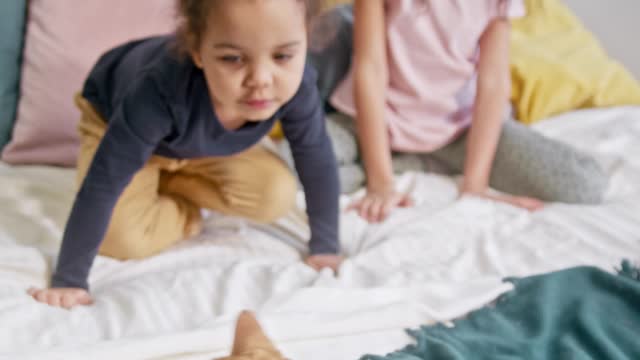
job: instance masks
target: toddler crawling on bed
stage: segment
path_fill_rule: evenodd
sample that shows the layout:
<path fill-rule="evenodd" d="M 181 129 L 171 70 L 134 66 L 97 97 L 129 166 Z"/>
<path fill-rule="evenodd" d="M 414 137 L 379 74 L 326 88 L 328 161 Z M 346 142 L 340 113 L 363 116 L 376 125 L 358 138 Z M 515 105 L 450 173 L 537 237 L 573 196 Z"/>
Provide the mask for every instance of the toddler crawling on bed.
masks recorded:
<path fill-rule="evenodd" d="M 306 263 L 316 269 L 327 267 L 337 269 L 341 262 L 338 239 L 338 204 L 339 188 L 335 157 L 325 127 L 323 107 L 318 95 L 315 70 L 306 62 L 308 22 L 319 6 L 315 0 L 177 0 L 181 24 L 175 34 L 132 41 L 110 50 L 99 59 L 75 100 L 82 113 L 80 122 L 81 146 L 78 163 L 78 178 L 81 183 L 65 231 L 50 289 L 30 289 L 28 293 L 40 302 L 67 308 L 92 302 L 87 278 L 95 256 L 99 254 L 123 260 L 149 257 L 185 238 L 200 233 L 202 226 L 201 208 L 206 208 L 264 223 L 272 222 L 292 209 L 297 188 L 295 179 L 283 161 L 260 144 L 278 118 L 292 150 L 295 166 L 305 192 L 311 235 Z"/>

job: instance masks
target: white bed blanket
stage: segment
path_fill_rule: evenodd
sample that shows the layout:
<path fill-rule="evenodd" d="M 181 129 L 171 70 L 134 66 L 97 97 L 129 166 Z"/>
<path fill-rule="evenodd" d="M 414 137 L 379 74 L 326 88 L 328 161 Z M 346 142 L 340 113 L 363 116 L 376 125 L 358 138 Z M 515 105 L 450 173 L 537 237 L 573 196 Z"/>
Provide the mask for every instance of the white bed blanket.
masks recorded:
<path fill-rule="evenodd" d="M 512 287 L 501 280 L 506 276 L 524 276 L 580 265 L 595 265 L 611 271 L 624 258 L 640 262 L 640 107 L 627 107 L 570 113 L 537 125 L 538 129 L 549 136 L 561 138 L 597 156 L 612 176 L 606 203 L 600 206 L 572 206 L 553 203 L 535 214 L 476 198 L 457 199 L 455 179 L 425 174 L 406 173 L 398 180 L 401 187 L 413 186 L 417 207 L 396 211 L 387 223 L 370 226 L 350 212 L 342 215 L 341 239 L 348 257 L 337 277 L 327 270 L 317 273 L 300 263 L 301 238 L 306 230 L 294 216 L 283 220 L 275 227 L 264 228 L 235 219 L 213 215 L 208 218 L 205 233 L 148 260 L 121 262 L 98 256 L 90 278 L 96 304 L 67 311 L 37 303 L 24 292 L 29 286 L 45 287 L 51 272 L 74 191 L 74 170 L 45 167 L 12 167 L 0 163 L 0 359 L 208 359 L 228 353 L 236 313 L 244 308 L 256 310 L 265 328 L 289 358 L 309 360 L 355 360 L 365 353 L 383 354 L 411 342 L 402 329 L 423 324 L 448 321 L 483 306 Z"/>

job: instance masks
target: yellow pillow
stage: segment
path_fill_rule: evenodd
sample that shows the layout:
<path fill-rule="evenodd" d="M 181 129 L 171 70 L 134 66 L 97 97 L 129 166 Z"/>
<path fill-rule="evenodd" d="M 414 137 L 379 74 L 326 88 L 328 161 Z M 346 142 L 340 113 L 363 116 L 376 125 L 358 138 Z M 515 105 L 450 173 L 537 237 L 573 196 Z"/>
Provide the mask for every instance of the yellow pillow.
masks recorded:
<path fill-rule="evenodd" d="M 619 63 L 609 58 L 594 36 L 588 31 L 566 6 L 557 0 L 526 0 L 527 16 L 512 21 L 511 54 L 512 98 L 518 119 L 525 123 L 532 123 L 552 115 L 575 109 L 621 105 L 640 104 L 640 86 L 630 73 Z"/>
<path fill-rule="evenodd" d="M 279 120 L 277 120 L 274 125 L 270 131 L 269 136 L 270 137 L 274 140 L 278 140 L 283 138 L 284 134 L 282 130 L 281 124 Z"/>

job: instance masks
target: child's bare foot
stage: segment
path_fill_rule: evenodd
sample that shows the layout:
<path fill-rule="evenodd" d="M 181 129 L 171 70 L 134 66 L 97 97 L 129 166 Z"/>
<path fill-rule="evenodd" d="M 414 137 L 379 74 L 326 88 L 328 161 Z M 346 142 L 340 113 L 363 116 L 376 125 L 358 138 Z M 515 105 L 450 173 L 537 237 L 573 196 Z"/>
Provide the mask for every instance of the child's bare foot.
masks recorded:
<path fill-rule="evenodd" d="M 69 309 L 78 305 L 89 305 L 93 303 L 93 300 L 89 292 L 81 288 L 57 288 L 43 289 L 29 288 L 26 292 L 38 301 L 53 306 Z"/>

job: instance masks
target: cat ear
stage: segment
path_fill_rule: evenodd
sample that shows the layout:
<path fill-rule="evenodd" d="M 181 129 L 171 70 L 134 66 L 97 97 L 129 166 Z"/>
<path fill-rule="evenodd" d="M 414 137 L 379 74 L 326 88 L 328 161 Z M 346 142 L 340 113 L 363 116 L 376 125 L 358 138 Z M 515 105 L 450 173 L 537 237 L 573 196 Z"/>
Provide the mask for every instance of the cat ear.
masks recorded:
<path fill-rule="evenodd" d="M 239 316 L 237 322 L 235 334 L 235 338 L 232 353 L 233 356 L 239 356 L 250 353 L 257 350 L 265 351 L 281 358 L 279 351 L 264 333 L 252 312 L 244 311 Z"/>

